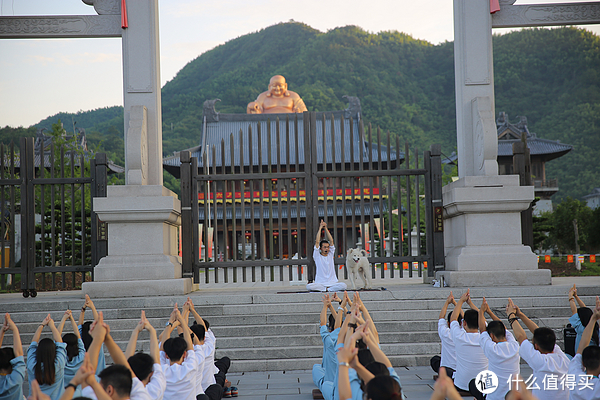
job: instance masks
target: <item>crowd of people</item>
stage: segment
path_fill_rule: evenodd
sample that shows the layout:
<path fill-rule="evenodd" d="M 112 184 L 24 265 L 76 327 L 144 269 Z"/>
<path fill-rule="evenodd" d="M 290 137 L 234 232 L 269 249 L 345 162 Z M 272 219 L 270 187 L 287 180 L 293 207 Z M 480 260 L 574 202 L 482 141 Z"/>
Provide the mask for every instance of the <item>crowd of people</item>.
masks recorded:
<path fill-rule="evenodd" d="M 456 300 L 451 291 L 441 310 L 438 323 L 438 331 L 442 346 L 441 356 L 431 358 L 431 366 L 438 374 L 431 400 L 460 399 L 464 396 L 490 400 L 534 400 L 600 399 L 600 349 L 598 341 L 598 321 L 600 317 L 600 298 L 596 298 L 594 310 L 587 308 L 577 295 L 577 290 L 575 286 L 568 292 L 573 316 L 569 320 L 577 332 L 576 355 L 570 359 L 556 343 L 556 335 L 551 328 L 537 326 L 511 299 L 507 299 L 506 314 L 510 332 L 504 323 L 492 310 L 484 297 L 479 308 L 472 302 L 469 289 Z M 399 400 L 404 398 L 401 383 L 389 360 L 380 348 L 378 332 L 372 319 L 357 291 L 352 301 L 345 291 L 342 300 L 335 293 L 323 295 L 323 306 L 320 316 L 320 332 L 323 343 L 323 361 L 313 366 L 313 380 L 318 389 L 313 392 L 313 398 L 329 400 L 363 399 L 380 400 Z M 532 368 L 532 375 L 524 379 L 520 370 L 521 358 Z M 521 322 L 531 332 L 532 340 L 528 339 Z M 446 315 L 450 305 L 455 307 Z M 469 305 L 463 312 L 463 304 Z"/>
<path fill-rule="evenodd" d="M 239 391 L 225 378 L 231 362 L 228 358 L 215 359 L 216 339 L 208 322 L 198 314 L 191 299 L 187 299 L 180 310 L 176 303 L 164 330 L 158 337 L 155 329 L 142 311 L 140 320 L 132 333 L 124 353 L 112 337 L 110 327 L 104 320 L 103 313 L 97 311 L 92 300 L 87 295 L 77 323 L 71 311 L 67 309 L 57 327 L 49 313 L 38 327 L 27 350 L 26 364 L 19 330 L 9 314 L 5 313 L 4 322 L 0 335 L 0 347 L 7 331 L 12 331 L 13 346 L 0 348 L 0 400 L 23 400 L 23 382 L 28 376 L 30 400 L 67 400 L 74 399 L 119 400 L 219 400 L 224 397 L 236 397 Z M 145 330 L 149 332 L 150 353 L 135 352 L 139 333 Z M 67 320 L 71 323 L 73 333 L 62 334 Z M 86 309 L 92 310 L 93 320 L 84 323 Z M 50 329 L 52 338 L 40 338 L 45 327 Z M 110 354 L 113 364 L 106 367 L 105 348 Z M 193 324 L 189 325 L 189 318 L 193 316 Z"/>

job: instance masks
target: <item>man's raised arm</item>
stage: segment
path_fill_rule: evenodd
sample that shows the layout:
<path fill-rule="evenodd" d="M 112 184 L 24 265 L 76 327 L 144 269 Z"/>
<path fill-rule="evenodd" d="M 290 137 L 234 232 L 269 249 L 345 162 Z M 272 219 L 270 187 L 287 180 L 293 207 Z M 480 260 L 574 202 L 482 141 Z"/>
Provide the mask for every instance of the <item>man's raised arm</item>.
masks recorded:
<path fill-rule="evenodd" d="M 483 299 L 482 304 L 478 312 L 478 328 L 480 333 L 486 332 L 486 322 L 485 315 L 484 315 L 486 311 L 489 307 L 485 298 L 484 296 Z"/>
<path fill-rule="evenodd" d="M 322 235 L 322 230 L 325 224 L 323 220 L 321 220 L 321 222 L 318 228 L 318 231 L 316 235 L 315 246 L 317 248 L 319 248 Z"/>
<path fill-rule="evenodd" d="M 454 299 L 452 291 L 451 291 L 444 304 L 442 308 L 438 319 L 445 319 L 446 317 L 447 307 L 448 309 L 449 304 L 456 302 L 454 300 Z"/>
<path fill-rule="evenodd" d="M 520 309 L 520 308 L 513 303 L 514 306 L 516 310 L 516 316 L 522 320 L 529 330 L 533 333 L 538 327 L 538 325 L 528 318 Z"/>
<path fill-rule="evenodd" d="M 525 332 L 518 321 L 518 317 L 517 312 L 518 309 L 510 297 L 508 300 L 508 304 L 506 308 L 506 312 L 508 316 L 508 321 L 510 325 L 513 330 L 514 336 L 518 343 L 520 344 L 526 340 L 527 340 L 527 336 Z"/>
<path fill-rule="evenodd" d="M 454 309 L 451 316 L 451 322 L 456 321 L 457 321 L 458 317 L 459 313 L 460 314 L 463 303 L 468 301 L 470 297 L 470 289 L 466 289 L 468 290 L 462 295 L 461 296 Z"/>

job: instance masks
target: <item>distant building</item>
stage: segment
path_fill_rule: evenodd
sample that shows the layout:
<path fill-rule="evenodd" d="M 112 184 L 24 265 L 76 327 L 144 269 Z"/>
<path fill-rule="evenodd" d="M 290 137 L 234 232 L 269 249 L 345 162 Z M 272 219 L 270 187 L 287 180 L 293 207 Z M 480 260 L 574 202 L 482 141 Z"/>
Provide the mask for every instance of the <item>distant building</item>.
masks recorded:
<path fill-rule="evenodd" d="M 587 202 L 588 208 L 589 206 L 592 210 L 593 209 L 600 207 L 600 188 L 595 188 L 591 193 L 585 196 L 583 196 L 583 199 Z"/>
<path fill-rule="evenodd" d="M 498 138 L 498 157 L 499 175 L 506 175 L 513 174 L 513 158 L 512 147 L 513 143 L 521 140 L 523 134 L 525 134 L 530 153 L 532 178 L 535 189 L 535 197 L 539 197 L 534 210 L 535 215 L 547 211 L 552 211 L 552 206 L 551 197 L 559 190 L 557 178 L 548 177 L 546 174 L 546 162 L 560 157 L 566 154 L 573 149 L 573 146 L 550 140 L 538 138 L 536 134 L 529 131 L 527 124 L 527 118 L 523 115 L 516 124 L 510 123 L 508 116 L 505 112 L 500 112 L 496 121 Z"/>

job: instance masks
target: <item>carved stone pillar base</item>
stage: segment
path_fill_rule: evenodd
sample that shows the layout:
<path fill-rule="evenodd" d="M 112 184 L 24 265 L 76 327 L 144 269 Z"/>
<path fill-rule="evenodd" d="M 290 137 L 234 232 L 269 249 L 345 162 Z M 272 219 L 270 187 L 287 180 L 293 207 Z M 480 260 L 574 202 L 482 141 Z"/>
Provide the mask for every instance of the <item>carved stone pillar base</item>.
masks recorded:
<path fill-rule="evenodd" d="M 192 282 L 190 278 L 182 278 L 181 261 L 178 255 L 178 228 L 180 224 L 180 203 L 175 194 L 162 186 L 148 185 L 108 186 L 108 198 L 94 198 L 94 208 L 100 219 L 108 223 L 108 255 L 100 260 L 94 271 L 94 282 L 83 283 L 83 292 L 93 297 L 153 296 L 160 295 L 181 295 L 189 293 L 192 289 Z"/>
<path fill-rule="evenodd" d="M 539 270 L 536 256 L 528 246 L 521 245 L 520 211 L 527 209 L 534 197 L 533 187 L 519 185 L 519 177 L 515 175 L 508 176 L 468 176 L 451 183 L 443 188 L 443 201 L 445 213 L 444 239 L 445 243 L 446 269 L 438 273 L 438 277 L 443 276 L 449 286 L 547 285 L 551 283 L 551 275 L 549 270 Z"/>

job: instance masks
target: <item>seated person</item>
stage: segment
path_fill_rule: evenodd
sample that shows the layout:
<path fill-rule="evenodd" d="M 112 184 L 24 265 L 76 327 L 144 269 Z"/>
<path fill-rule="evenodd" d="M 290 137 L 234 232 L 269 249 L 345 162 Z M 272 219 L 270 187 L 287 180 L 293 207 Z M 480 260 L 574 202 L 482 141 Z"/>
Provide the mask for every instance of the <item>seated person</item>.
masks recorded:
<path fill-rule="evenodd" d="M 519 345 L 510 331 L 507 331 L 504 325 L 497 316 L 493 313 L 484 297 L 479 313 L 479 330 L 481 334 L 479 338 L 479 343 L 483 351 L 489 362 L 488 369 L 498 376 L 498 386 L 495 391 L 487 395 L 486 400 L 504 400 L 506 395 L 509 391 L 509 380 L 520 374 L 520 366 Z M 483 394 L 478 390 L 480 382 L 474 382 L 470 390 L 476 399 L 480 400 L 484 398 Z M 486 326 L 485 313 L 486 313 L 494 320 Z"/>
<path fill-rule="evenodd" d="M 19 330 L 11 318 L 9 313 L 6 313 L 0 336 L 0 347 L 5 334 L 8 330 L 12 331 L 13 337 L 13 347 L 9 348 L 5 347 L 0 349 L 0 398 L 7 400 L 23 400 L 23 384 L 26 370 L 26 366 L 24 361 L 23 350 Z"/>
<path fill-rule="evenodd" d="M 469 289 L 460 298 L 451 315 L 451 332 L 456 351 L 457 367 L 454 377 L 454 383 L 458 388 L 469 393 L 469 386 L 471 381 L 475 379 L 478 373 L 488 368 L 488 360 L 479 344 L 480 335 L 478 322 L 479 316 L 477 307 L 472 303 Z M 462 328 L 458 323 L 458 317 L 461 311 L 462 304 L 466 302 L 470 305 L 471 309 L 464 312 L 464 316 L 462 322 Z"/>
<path fill-rule="evenodd" d="M 579 390 L 581 386 L 575 386 L 570 392 L 569 400 L 583 400 L 600 399 L 600 380 L 598 377 L 600 374 L 600 347 L 596 345 L 592 345 L 586 346 L 593 334 L 594 326 L 600 319 L 600 298 L 596 300 L 597 305 L 592 316 L 583 333 L 576 354 L 570 362 L 568 372 L 569 375 L 575 376 L 575 382 L 579 383 L 582 379 L 590 385 L 592 389 L 587 389 Z M 589 381 L 585 376 L 592 377 Z"/>
<path fill-rule="evenodd" d="M 452 312 L 448 313 L 446 321 L 446 314 L 449 304 L 457 305 L 451 291 L 443 306 L 439 315 L 438 326 L 438 335 L 441 341 L 441 357 L 436 355 L 430 359 L 430 364 L 434 372 L 438 373 L 440 366 L 446 367 L 446 374 L 452 379 L 456 369 L 456 350 L 451 336 L 450 325 Z M 462 320 L 462 314 L 459 314 L 457 320 L 460 326 Z"/>
<path fill-rule="evenodd" d="M 330 233 L 325 222 L 322 219 L 317 233 L 313 255 L 316 267 L 316 276 L 314 282 L 308 283 L 306 287 L 310 291 L 328 291 L 333 292 L 346 290 L 347 287 L 345 283 L 339 282 L 336 273 L 334 261 L 335 246 L 333 244 L 333 238 Z M 328 240 L 321 240 L 322 234 L 322 230 L 324 230 Z"/>
<path fill-rule="evenodd" d="M 129 366 L 132 370 L 135 376 L 140 380 L 149 396 L 153 400 L 162 400 L 166 386 L 166 379 L 160 361 L 159 347 L 155 329 L 148 321 L 145 315 L 145 311 L 141 311 L 141 320 L 133 331 L 126 349 L 125 353 Z M 150 355 L 142 352 L 135 353 L 138 335 L 144 329 L 149 332 L 150 340 Z"/>
<path fill-rule="evenodd" d="M 533 377 L 530 383 L 533 395 L 545 400 L 567 400 L 569 397 L 569 389 L 560 385 L 556 388 L 545 390 L 544 380 L 546 376 L 554 375 L 560 377 L 568 373 L 569 360 L 556 343 L 556 336 L 552 329 L 545 327 L 540 328 L 532 321 L 509 299 L 507 310 L 509 317 L 516 317 L 511 319 L 511 325 L 516 339 L 520 344 L 520 356 L 526 361 L 533 371 Z M 533 334 L 533 338 L 532 342 L 528 341 L 526 334 L 517 319 L 521 319 Z"/>
<path fill-rule="evenodd" d="M 590 308 L 586 307 L 585 303 L 578 297 L 575 283 L 569 291 L 569 303 L 572 315 L 569 319 L 569 322 L 575 330 L 577 334 L 575 341 L 575 345 L 574 350 L 577 351 L 584 330 L 589 322 L 593 312 Z M 598 323 L 595 323 L 591 338 L 589 345 L 593 344 L 597 346 L 599 345 L 599 328 Z"/>
<path fill-rule="evenodd" d="M 74 333 L 68 333 L 62 336 L 63 341 L 66 345 L 67 361 L 65 366 L 64 379 L 65 386 L 73 378 L 83 363 L 85 354 L 85 349 L 83 341 L 81 339 L 78 326 L 72 315 L 71 310 L 67 310 L 64 314 L 58 327 L 59 334 L 62 335 L 65 323 L 67 319 L 70 319 L 71 324 Z M 73 397 L 77 397 L 81 396 L 81 388 L 77 388 Z"/>
<path fill-rule="evenodd" d="M 335 330 L 337 317 L 345 313 L 345 302 L 341 303 L 339 312 L 336 312 L 332 305 L 330 296 L 327 294 L 323 296 L 323 307 L 320 316 L 320 333 L 323 344 L 323 355 L 321 364 L 315 364 L 312 371 L 313 381 L 320 391 L 323 381 L 328 381 L 332 382 L 334 379 L 334 374 L 336 367 L 336 363 L 335 346 L 339 332 L 339 328 Z M 329 308 L 331 311 L 328 324 L 327 312 Z M 334 300 L 337 299 L 337 294 L 334 294 Z"/>

